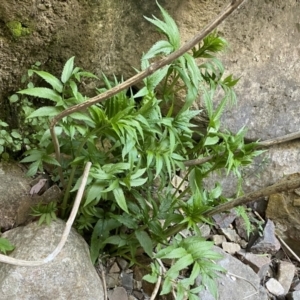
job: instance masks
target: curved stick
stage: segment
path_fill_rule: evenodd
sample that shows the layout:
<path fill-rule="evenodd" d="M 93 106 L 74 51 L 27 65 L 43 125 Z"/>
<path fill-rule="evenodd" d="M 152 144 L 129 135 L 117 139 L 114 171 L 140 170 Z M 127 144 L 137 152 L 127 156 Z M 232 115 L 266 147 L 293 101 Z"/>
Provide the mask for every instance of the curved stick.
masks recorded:
<path fill-rule="evenodd" d="M 51 261 L 58 255 L 65 244 L 70 232 L 73 223 L 78 211 L 79 207 L 83 194 L 91 165 L 88 161 L 85 167 L 80 186 L 78 190 L 74 204 L 71 213 L 67 222 L 63 233 L 60 241 L 55 250 L 44 259 L 39 261 L 30 261 L 18 259 L 1 254 L 0 255 L 0 262 L 18 266 L 28 266 L 30 267 L 35 266 L 39 266 L 47 263 Z"/>

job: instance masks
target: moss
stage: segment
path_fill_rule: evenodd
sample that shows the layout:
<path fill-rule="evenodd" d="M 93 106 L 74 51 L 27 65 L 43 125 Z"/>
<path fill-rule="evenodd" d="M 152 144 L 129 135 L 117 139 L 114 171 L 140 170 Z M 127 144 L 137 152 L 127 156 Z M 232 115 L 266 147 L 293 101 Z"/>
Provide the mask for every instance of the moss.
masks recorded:
<path fill-rule="evenodd" d="M 7 22 L 6 25 L 10 31 L 14 38 L 17 38 L 31 34 L 30 33 L 30 29 L 22 25 L 22 23 L 18 21 L 9 21 L 11 22 Z"/>

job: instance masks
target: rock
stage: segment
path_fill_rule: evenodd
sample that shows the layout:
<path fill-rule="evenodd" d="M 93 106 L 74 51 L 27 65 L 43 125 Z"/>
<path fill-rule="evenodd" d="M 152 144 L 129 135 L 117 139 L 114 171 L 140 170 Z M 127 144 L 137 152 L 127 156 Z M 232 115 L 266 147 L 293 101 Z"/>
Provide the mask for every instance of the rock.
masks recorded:
<path fill-rule="evenodd" d="M 272 219 L 276 225 L 277 231 L 281 238 L 285 240 L 287 239 L 294 240 L 296 248 L 299 244 L 300 238 L 300 212 L 299 207 L 294 205 L 299 196 L 296 191 L 287 191 L 289 192 L 276 193 L 270 196 L 266 213 L 266 217 Z M 295 179 L 300 178 L 300 174 L 296 173 L 285 178 L 290 179 Z M 294 251 L 293 247 L 290 248 Z M 280 209 L 277 208 L 280 207 Z"/>
<path fill-rule="evenodd" d="M 299 291 L 294 291 L 294 292 L 287 294 L 286 299 L 289 300 L 300 300 L 300 291 L 298 290 Z"/>
<path fill-rule="evenodd" d="M 212 240 L 216 246 L 218 246 L 222 244 L 224 242 L 226 242 L 226 239 L 224 235 L 213 235 L 212 238 Z"/>
<path fill-rule="evenodd" d="M 211 231 L 211 227 L 207 224 L 202 223 L 204 224 L 199 225 L 200 233 L 201 231 L 201 236 L 205 238 L 209 236 Z"/>
<path fill-rule="evenodd" d="M 234 254 L 239 251 L 241 250 L 241 249 L 240 245 L 235 243 L 229 242 L 223 242 L 222 245 L 223 250 L 228 253 L 233 254 Z"/>
<path fill-rule="evenodd" d="M 229 241 L 237 243 L 238 242 L 241 240 L 240 236 L 238 235 L 234 229 L 228 228 L 221 228 L 220 231 Z"/>
<path fill-rule="evenodd" d="M 26 177 L 20 166 L 16 164 L 10 163 L 0 163 L 0 204 L 1 208 L 0 213 L 0 226 L 2 230 L 7 230 L 12 228 L 17 222 L 17 217 L 18 217 L 16 213 L 21 204 L 33 200 L 29 195 L 30 187 L 31 189 L 30 183 L 31 179 Z"/>
<path fill-rule="evenodd" d="M 285 294 L 284 289 L 282 286 L 276 279 L 272 278 L 266 282 L 266 287 L 270 293 L 271 293 L 276 296 L 281 296 Z"/>
<path fill-rule="evenodd" d="M 278 240 L 275 235 L 275 228 L 274 223 L 270 220 L 268 220 L 264 229 L 263 233 L 263 237 L 259 237 L 255 244 L 251 247 L 251 252 L 256 253 L 274 253 L 280 249 L 280 244 Z"/>
<path fill-rule="evenodd" d="M 0 204 L 1 208 L 0 213 L 0 226 L 2 230 L 7 230 L 19 225 L 25 224 L 33 219 L 31 215 L 31 207 L 40 203 L 47 204 L 52 201 L 58 201 L 61 196 L 61 192 L 57 185 L 52 186 L 41 195 L 29 195 L 31 187 L 30 182 L 32 180 L 25 175 L 19 164 L 13 163 L 0 163 Z"/>
<path fill-rule="evenodd" d="M 271 260 L 268 256 L 257 255 L 249 252 L 245 252 L 244 250 L 237 251 L 237 255 L 242 262 L 250 266 L 258 275 L 261 279 L 264 278 L 269 268 L 269 267 Z"/>
<path fill-rule="evenodd" d="M 300 280 L 298 279 L 296 280 L 292 283 L 291 288 L 293 291 L 300 291 Z"/>
<path fill-rule="evenodd" d="M 247 233 L 246 225 L 245 220 L 241 217 L 239 217 L 235 219 L 235 227 L 239 237 L 242 238 L 247 241 L 249 240 L 249 237 Z"/>
<path fill-rule="evenodd" d="M 125 288 L 121 287 L 116 287 L 113 291 L 108 294 L 108 299 L 111 300 L 128 300 L 127 292 L 126 292 Z"/>
<path fill-rule="evenodd" d="M 122 286 L 130 293 L 132 292 L 133 288 L 133 273 L 122 272 L 121 274 L 121 278 Z"/>
<path fill-rule="evenodd" d="M 103 300 L 104 296 L 102 282 L 96 272 L 91 262 L 88 247 L 83 238 L 73 228 L 64 247 L 55 259 L 47 264 L 36 267 L 24 267 L 14 266 L 2 263 L 0 265 L 0 300 L 18 300 L 41 299 L 45 300 L 56 299 L 78 299 Z M 52 221 L 49 226 L 44 225 L 38 226 L 36 222 L 23 227 L 19 227 L 5 232 L 2 236 L 9 239 L 16 248 L 9 256 L 25 260 L 38 260 L 43 259 L 54 250 L 61 238 L 62 233 L 65 227 L 65 222 L 60 220 Z"/>
<path fill-rule="evenodd" d="M 211 217 L 214 219 L 215 223 L 215 225 L 219 226 L 221 228 L 228 228 L 233 222 L 237 216 L 236 212 L 233 208 L 231 211 L 230 209 L 230 213 L 223 213 L 217 214 Z"/>
<path fill-rule="evenodd" d="M 109 273 L 119 273 L 120 271 L 120 269 L 117 263 L 115 262 L 114 262 L 109 271 Z"/>
<path fill-rule="evenodd" d="M 106 282 L 107 288 L 112 289 L 110 288 L 114 288 L 120 284 L 119 273 L 109 273 L 111 274 L 106 274 Z"/>
<path fill-rule="evenodd" d="M 128 261 L 127 261 L 122 258 L 118 257 L 117 260 L 118 264 L 122 270 L 128 269 L 127 268 L 129 264 Z"/>
<path fill-rule="evenodd" d="M 287 261 L 281 261 L 278 268 L 278 274 L 277 279 L 283 287 L 284 289 L 285 294 L 287 294 L 289 292 L 295 273 L 296 270 L 295 265 Z"/>
<path fill-rule="evenodd" d="M 227 274 L 220 273 L 217 279 L 217 287 L 219 296 L 218 300 L 239 300 L 244 299 L 248 296 L 253 295 L 248 299 L 255 300 L 268 300 L 267 296 L 266 291 L 260 284 L 260 279 L 258 275 L 248 266 L 244 264 L 237 259 L 226 253 L 218 247 L 213 247 L 214 251 L 222 254 L 223 258 L 216 263 L 221 266 L 230 272 L 230 276 Z M 199 293 L 199 299 L 211 300 L 215 300 L 209 291 L 206 289 Z M 196 281 L 199 286 L 202 280 L 199 276 Z"/>

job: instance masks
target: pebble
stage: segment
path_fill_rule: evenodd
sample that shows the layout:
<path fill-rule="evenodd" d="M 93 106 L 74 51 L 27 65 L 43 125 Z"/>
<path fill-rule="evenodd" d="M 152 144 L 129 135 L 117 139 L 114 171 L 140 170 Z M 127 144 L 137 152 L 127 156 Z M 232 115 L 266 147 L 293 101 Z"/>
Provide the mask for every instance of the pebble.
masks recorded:
<path fill-rule="evenodd" d="M 281 261 L 278 268 L 278 273 L 277 280 L 280 282 L 284 289 L 286 295 L 286 292 L 287 294 L 289 290 L 293 280 L 296 269 L 294 265 L 294 264 L 291 263 L 287 261 Z"/>
<path fill-rule="evenodd" d="M 240 245 L 235 243 L 227 242 L 223 242 L 222 245 L 223 250 L 228 253 L 230 254 L 234 254 L 240 250 L 241 250 Z"/>
<path fill-rule="evenodd" d="M 276 296 L 280 296 L 284 295 L 284 288 L 282 286 L 276 279 L 272 278 L 268 280 L 266 284 L 266 288 L 267 288 L 269 292 Z"/>

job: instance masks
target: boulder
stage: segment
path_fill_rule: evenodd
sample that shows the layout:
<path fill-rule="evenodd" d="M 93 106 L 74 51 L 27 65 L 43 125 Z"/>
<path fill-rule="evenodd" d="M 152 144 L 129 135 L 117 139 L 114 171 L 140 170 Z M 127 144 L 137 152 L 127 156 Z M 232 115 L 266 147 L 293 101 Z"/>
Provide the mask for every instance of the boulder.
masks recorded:
<path fill-rule="evenodd" d="M 80 299 L 91 300 L 100 300 L 104 299 L 104 295 L 102 283 L 94 267 L 91 262 L 88 247 L 83 238 L 73 229 L 72 229 L 65 245 L 56 258 L 52 261 L 46 264 L 36 267 L 22 267 L 1 263 L 0 266 L 0 299 L 5 300 L 18 300 L 41 299 L 45 300 L 56 299 L 61 299 L 76 300 Z M 60 239 L 66 223 L 61 220 L 51 222 L 50 226 L 44 225 L 39 226 L 36 222 L 23 227 L 19 227 L 6 232 L 1 236 L 9 239 L 16 249 L 9 256 L 24 260 L 34 261 L 43 259 L 51 253 L 56 247 Z"/>

